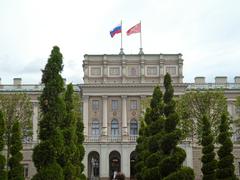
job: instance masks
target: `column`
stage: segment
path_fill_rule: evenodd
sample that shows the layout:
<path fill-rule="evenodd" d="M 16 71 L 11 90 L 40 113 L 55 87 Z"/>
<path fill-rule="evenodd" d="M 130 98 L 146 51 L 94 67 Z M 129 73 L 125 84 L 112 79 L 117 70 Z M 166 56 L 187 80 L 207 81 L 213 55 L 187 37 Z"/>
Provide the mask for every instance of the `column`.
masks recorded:
<path fill-rule="evenodd" d="M 102 130 L 102 134 L 103 136 L 107 136 L 107 128 L 108 116 L 107 118 L 108 110 L 108 102 L 107 104 L 108 97 L 106 96 L 104 96 L 102 97 L 103 101 L 103 121 Z"/>
<path fill-rule="evenodd" d="M 127 130 L 128 132 L 127 125 L 127 96 L 122 96 L 122 135 L 125 136 L 128 134 Z"/>
<path fill-rule="evenodd" d="M 83 116 L 84 130 L 84 136 L 88 136 L 88 106 L 89 96 L 85 96 L 84 94 L 83 99 Z"/>
<path fill-rule="evenodd" d="M 32 123 L 33 127 L 32 125 L 33 129 L 33 142 L 36 143 L 38 138 L 37 139 L 38 135 L 37 133 L 38 127 L 38 102 L 33 102 L 33 125 Z"/>
<path fill-rule="evenodd" d="M 141 83 L 144 83 L 145 81 L 145 67 L 144 56 L 142 53 L 140 58 L 141 60 L 140 64 L 141 66 L 140 76 L 141 78 Z"/>

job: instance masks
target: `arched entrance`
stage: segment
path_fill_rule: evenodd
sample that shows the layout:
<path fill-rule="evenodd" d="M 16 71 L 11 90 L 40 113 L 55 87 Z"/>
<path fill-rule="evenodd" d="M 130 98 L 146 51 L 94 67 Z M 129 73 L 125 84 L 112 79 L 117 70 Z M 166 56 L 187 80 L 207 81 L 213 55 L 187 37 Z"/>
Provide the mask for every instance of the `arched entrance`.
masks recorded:
<path fill-rule="evenodd" d="M 121 170 L 121 157 L 120 153 L 116 151 L 112 151 L 109 155 L 109 173 L 110 179 L 113 179 L 114 172 L 120 172 Z"/>
<path fill-rule="evenodd" d="M 95 151 L 93 151 L 89 153 L 88 158 L 88 179 L 92 180 L 99 179 L 100 165 L 99 153 Z"/>
<path fill-rule="evenodd" d="M 134 150 L 130 155 L 130 179 L 133 180 L 135 179 L 136 172 L 135 168 L 136 158 L 136 153 Z"/>

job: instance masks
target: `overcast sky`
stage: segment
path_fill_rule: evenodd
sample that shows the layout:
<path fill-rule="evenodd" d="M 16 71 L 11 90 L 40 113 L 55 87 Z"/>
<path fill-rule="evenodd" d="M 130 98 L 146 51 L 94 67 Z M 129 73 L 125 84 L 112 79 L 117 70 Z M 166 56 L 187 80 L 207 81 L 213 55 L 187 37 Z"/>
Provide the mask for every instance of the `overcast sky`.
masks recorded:
<path fill-rule="evenodd" d="M 129 28 L 136 24 L 141 20 L 142 22 L 142 32 L 143 50 L 145 54 L 152 53 L 182 53 L 184 61 L 184 82 L 193 82 L 195 76 L 205 76 L 207 82 L 213 82 L 216 76 L 228 76 L 228 81 L 233 83 L 233 78 L 240 75 L 240 68 L 239 64 L 240 56 L 240 0 L 0 0 L 0 76 L 2 80 L 2 84 L 11 84 L 14 77 L 21 77 L 23 83 L 32 84 L 40 83 L 41 77 L 41 73 L 40 69 L 44 68 L 53 46 L 58 44 L 64 57 L 64 66 L 63 77 L 67 78 L 67 82 L 82 83 L 83 81 L 82 63 L 84 54 L 118 54 L 120 50 L 120 35 L 116 35 L 114 38 L 110 38 L 109 31 L 122 20 L 123 22 L 123 47 L 126 54 L 130 53 L 135 54 L 139 52 L 139 34 L 134 34 L 128 37 L 124 34 Z"/>

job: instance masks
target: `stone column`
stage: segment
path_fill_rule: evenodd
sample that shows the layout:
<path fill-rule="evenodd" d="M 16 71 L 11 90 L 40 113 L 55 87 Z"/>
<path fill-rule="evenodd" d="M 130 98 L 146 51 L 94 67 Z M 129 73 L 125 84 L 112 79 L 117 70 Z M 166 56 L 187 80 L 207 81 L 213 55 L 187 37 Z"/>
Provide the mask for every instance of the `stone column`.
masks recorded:
<path fill-rule="evenodd" d="M 128 132 L 127 125 L 127 96 L 122 96 L 122 135 L 124 136 L 128 135 L 128 134 L 127 130 Z"/>
<path fill-rule="evenodd" d="M 83 96 L 83 116 L 84 130 L 84 136 L 88 136 L 88 106 L 89 96 Z"/>
<path fill-rule="evenodd" d="M 162 54 L 160 55 L 159 68 L 159 73 L 160 83 L 163 83 L 164 79 L 164 58 Z"/>
<path fill-rule="evenodd" d="M 141 63 L 140 61 L 141 67 L 140 75 L 141 79 L 141 83 L 144 83 L 145 81 L 145 68 L 144 55 L 142 54 L 140 58 L 141 58 Z"/>
<path fill-rule="evenodd" d="M 127 70 L 126 65 L 125 55 L 122 55 L 122 75 L 121 73 L 122 79 L 122 83 L 125 83 L 127 74 L 126 70 L 127 72 L 126 68 Z"/>
<path fill-rule="evenodd" d="M 37 142 L 38 138 L 37 129 L 38 131 L 38 102 L 33 102 L 33 142 Z"/>
<path fill-rule="evenodd" d="M 103 121 L 102 130 L 102 134 L 103 136 L 107 136 L 107 128 L 108 116 L 107 118 L 108 110 L 108 101 L 107 103 L 108 97 L 106 96 L 104 96 L 102 97 L 103 101 Z"/>

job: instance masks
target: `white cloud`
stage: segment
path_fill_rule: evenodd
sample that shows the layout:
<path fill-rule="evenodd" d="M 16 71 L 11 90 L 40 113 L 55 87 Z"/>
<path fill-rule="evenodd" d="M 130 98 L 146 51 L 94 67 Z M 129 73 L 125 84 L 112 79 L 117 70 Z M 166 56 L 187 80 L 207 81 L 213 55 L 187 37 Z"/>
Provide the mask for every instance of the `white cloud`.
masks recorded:
<path fill-rule="evenodd" d="M 82 82 L 82 62 L 84 54 L 96 54 L 119 53 L 120 45 L 120 35 L 110 39 L 109 31 L 122 19 L 124 32 L 129 28 L 137 23 L 141 20 L 143 32 L 143 47 L 145 53 L 182 53 L 184 60 L 184 70 L 185 82 L 193 81 L 194 77 L 199 75 L 206 76 L 208 80 L 213 80 L 214 76 L 221 75 L 225 75 L 232 78 L 239 73 L 238 69 L 236 65 L 240 57 L 239 48 L 240 35 L 239 31 L 240 21 L 238 21 L 240 14 L 238 8 L 240 4 L 238 0 L 227 1 L 221 0 L 198 0 L 194 1 L 190 0 L 170 0 L 166 1 L 162 0 L 101 0 L 50 0 L 33 1 L 31 0 L 0 0 L 0 20 L 1 24 L 0 33 L 0 75 L 3 83 L 11 83 L 13 77 L 18 76 L 23 77 L 23 82 L 30 83 L 38 83 L 41 79 L 41 70 L 44 66 L 54 45 L 58 45 L 64 57 L 64 68 L 63 75 L 70 82 L 78 83 Z M 139 35 L 137 34 L 127 37 L 123 33 L 123 44 L 125 53 L 138 53 L 139 47 Z"/>

